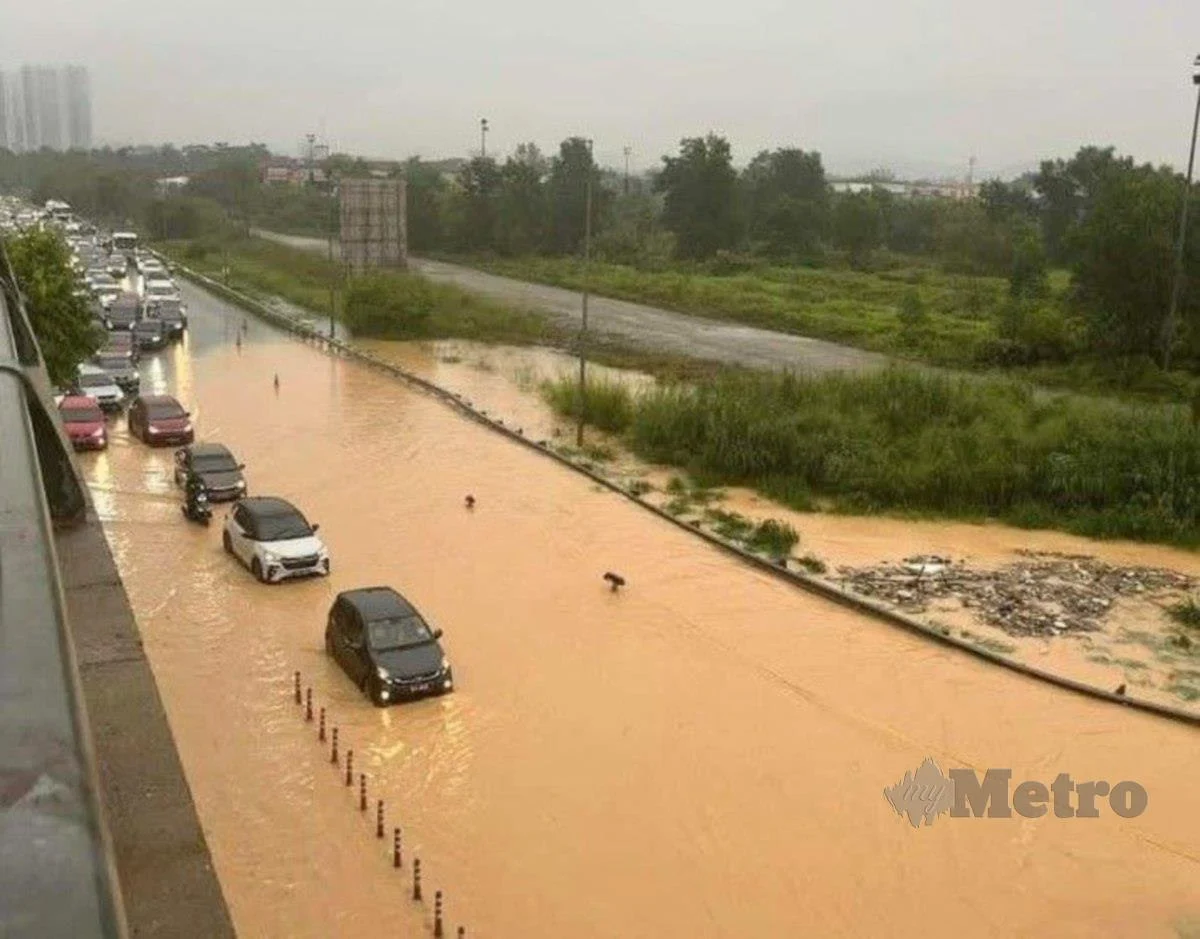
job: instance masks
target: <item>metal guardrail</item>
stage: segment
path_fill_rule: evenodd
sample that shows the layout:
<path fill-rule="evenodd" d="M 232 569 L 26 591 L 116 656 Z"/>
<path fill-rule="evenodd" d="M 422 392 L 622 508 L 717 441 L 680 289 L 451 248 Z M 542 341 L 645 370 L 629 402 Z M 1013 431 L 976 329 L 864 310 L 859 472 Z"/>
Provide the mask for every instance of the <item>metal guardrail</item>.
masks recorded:
<path fill-rule="evenodd" d="M 96 766 L 65 608 L 51 521 L 78 521 L 88 505 L 53 413 L 42 361 L 7 261 L 0 248 L 0 936 L 17 939 L 70 936 L 74 939 L 125 939 L 127 931 L 109 839 L 102 812 Z"/>

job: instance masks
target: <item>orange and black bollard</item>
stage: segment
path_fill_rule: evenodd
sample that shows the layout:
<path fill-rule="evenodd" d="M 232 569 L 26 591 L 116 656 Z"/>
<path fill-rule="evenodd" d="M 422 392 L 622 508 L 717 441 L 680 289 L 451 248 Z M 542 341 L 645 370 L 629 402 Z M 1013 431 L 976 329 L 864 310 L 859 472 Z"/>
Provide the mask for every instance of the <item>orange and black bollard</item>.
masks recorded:
<path fill-rule="evenodd" d="M 301 683 L 301 673 L 297 670 L 294 674 L 294 696 L 296 704 L 302 704 Z"/>
<path fill-rule="evenodd" d="M 384 836 L 384 802 L 381 798 L 377 803 L 376 833 L 376 837 L 381 840 Z"/>
<path fill-rule="evenodd" d="M 419 857 L 415 857 L 413 864 L 413 901 L 422 901 L 421 878 L 421 863 Z"/>
<path fill-rule="evenodd" d="M 332 743 L 330 760 L 331 764 L 336 764 L 339 762 L 338 751 L 338 728 L 335 726 L 332 730 Z"/>
<path fill-rule="evenodd" d="M 367 784 L 365 774 L 360 774 L 360 811 L 364 813 L 367 811 Z"/>
<path fill-rule="evenodd" d="M 393 831 L 393 867 L 397 869 L 401 868 L 402 864 L 401 845 L 401 828 L 397 827 Z"/>
<path fill-rule="evenodd" d="M 326 739 L 326 710 L 323 706 L 320 710 L 319 721 L 318 740 L 323 743 Z"/>
<path fill-rule="evenodd" d="M 443 939 L 444 934 L 443 919 L 443 906 L 442 891 L 438 890 L 435 894 L 434 925 L 434 930 L 433 934 L 436 939 Z"/>
<path fill-rule="evenodd" d="M 306 690 L 306 695 L 305 718 L 306 722 L 311 722 L 313 719 L 312 696 L 312 690 L 310 686 Z"/>
<path fill-rule="evenodd" d="M 353 750 L 348 748 L 346 755 L 345 785 L 350 788 L 353 784 Z"/>

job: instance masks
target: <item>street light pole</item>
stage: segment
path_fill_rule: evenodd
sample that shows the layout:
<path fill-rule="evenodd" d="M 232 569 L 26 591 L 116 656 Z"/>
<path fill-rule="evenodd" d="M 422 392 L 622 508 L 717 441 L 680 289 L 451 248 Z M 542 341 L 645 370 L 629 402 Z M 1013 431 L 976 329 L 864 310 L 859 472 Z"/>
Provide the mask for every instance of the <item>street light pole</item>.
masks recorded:
<path fill-rule="evenodd" d="M 588 310 L 590 279 L 590 254 L 593 174 L 593 162 L 592 158 L 593 140 L 587 140 L 589 160 L 587 174 L 585 206 L 584 259 L 581 318 L 581 328 L 579 346 L 580 352 L 578 418 L 576 446 L 581 449 L 583 444 L 587 397 L 586 392 L 586 346 L 588 326 Z"/>
<path fill-rule="evenodd" d="M 1181 298 L 1184 274 L 1186 237 L 1197 139 L 1197 132 L 1200 127 L 1200 55 L 1194 59 L 1193 82 L 1197 87 L 1197 95 L 1185 184 L 1181 210 L 1179 230 L 1176 245 L 1174 275 L 1169 310 L 1163 328 L 1163 371 L 1169 370 L 1179 304 Z"/>
<path fill-rule="evenodd" d="M 624 195 L 629 196 L 629 160 L 631 152 L 631 148 L 629 146 L 625 146 L 623 151 L 625 160 L 624 173 Z"/>
<path fill-rule="evenodd" d="M 480 122 L 481 134 L 481 158 L 486 159 L 486 137 L 489 127 L 488 121 L 486 118 L 482 118 Z"/>
<path fill-rule="evenodd" d="M 333 264 L 334 257 L 333 246 L 333 237 L 336 217 L 337 199 L 337 191 L 335 186 L 331 185 L 329 190 L 331 199 L 329 218 L 327 245 L 330 270 L 329 328 L 331 341 L 335 339 L 335 310 L 336 270 Z"/>

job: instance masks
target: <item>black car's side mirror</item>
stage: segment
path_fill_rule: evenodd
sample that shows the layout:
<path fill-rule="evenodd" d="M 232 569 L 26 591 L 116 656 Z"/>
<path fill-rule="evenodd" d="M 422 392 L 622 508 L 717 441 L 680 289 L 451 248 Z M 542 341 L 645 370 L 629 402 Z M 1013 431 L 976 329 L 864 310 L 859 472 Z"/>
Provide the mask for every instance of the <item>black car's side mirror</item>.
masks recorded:
<path fill-rule="evenodd" d="M 436 628 L 432 634 L 434 639 L 440 639 L 443 635 L 443 630 L 440 628 Z"/>
<path fill-rule="evenodd" d="M 319 530 L 320 526 L 319 524 L 312 524 L 310 527 L 312 532 L 314 532 L 314 533 Z"/>
<path fill-rule="evenodd" d="M 239 464 L 238 463 L 237 468 L 238 471 L 242 471 L 246 468 L 245 464 Z"/>

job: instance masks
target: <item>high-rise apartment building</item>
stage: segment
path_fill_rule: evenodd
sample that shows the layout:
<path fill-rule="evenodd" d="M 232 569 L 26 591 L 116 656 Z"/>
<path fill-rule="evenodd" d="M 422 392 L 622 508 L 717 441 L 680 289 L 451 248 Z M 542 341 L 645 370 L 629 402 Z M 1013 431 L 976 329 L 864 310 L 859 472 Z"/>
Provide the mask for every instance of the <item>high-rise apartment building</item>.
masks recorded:
<path fill-rule="evenodd" d="M 55 150 L 74 148 L 90 149 L 92 142 L 92 120 L 89 77 L 87 69 L 79 66 L 53 67 L 25 65 L 17 72 L 0 73 L 0 147 L 6 146 L 16 151 L 35 150 L 45 147 Z"/>
<path fill-rule="evenodd" d="M 67 144 L 72 149 L 90 149 L 92 139 L 90 87 L 88 72 L 85 68 L 78 66 L 68 66 L 64 71 L 64 86 L 66 98 Z"/>
<path fill-rule="evenodd" d="M 8 85 L 4 73 L 0 71 L 0 149 L 13 149 L 9 126 L 9 96 Z"/>

